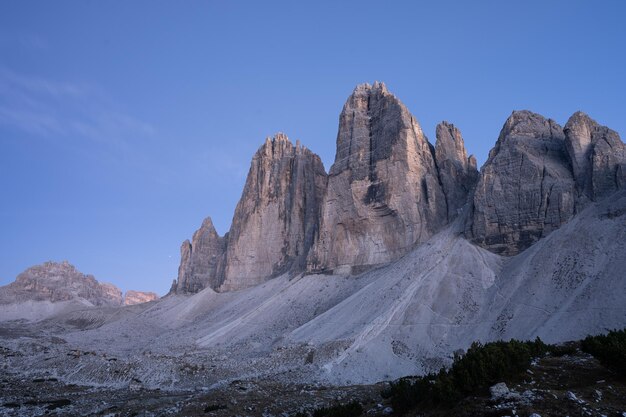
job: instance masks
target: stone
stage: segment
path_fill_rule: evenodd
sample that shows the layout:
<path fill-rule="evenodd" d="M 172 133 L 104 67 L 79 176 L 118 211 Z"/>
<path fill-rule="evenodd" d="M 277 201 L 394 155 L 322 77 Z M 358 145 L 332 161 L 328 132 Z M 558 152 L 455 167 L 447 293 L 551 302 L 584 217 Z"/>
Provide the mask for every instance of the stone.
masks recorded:
<path fill-rule="evenodd" d="M 146 292 L 131 290 L 129 290 L 124 294 L 123 305 L 134 305 L 154 301 L 159 299 L 159 297 L 156 293 L 152 292 Z"/>
<path fill-rule="evenodd" d="M 173 288 L 176 293 L 196 293 L 207 287 L 217 288 L 223 283 L 227 239 L 219 236 L 215 229 L 210 217 L 206 217 L 201 226 L 194 234 L 191 243 L 187 239 L 181 246 L 181 260 L 178 272 L 178 278 Z"/>
<path fill-rule="evenodd" d="M 93 275 L 83 274 L 67 261 L 59 262 L 48 261 L 42 264 L 28 268 L 17 276 L 14 282 L 6 286 L 0 287 L 0 304 L 17 303 L 27 301 L 49 301 L 53 303 L 78 299 L 83 299 L 97 306 L 118 306 L 122 304 L 122 291 L 113 284 L 98 282 Z"/>
<path fill-rule="evenodd" d="M 583 206 L 587 199 L 595 201 L 611 194 L 617 190 L 626 187 L 626 147 L 620 138 L 618 133 L 604 126 L 600 125 L 583 112 L 576 112 L 570 118 L 564 128 L 566 149 L 570 158 L 577 189 Z"/>
<path fill-rule="evenodd" d="M 224 279 L 219 291 L 231 291 L 255 285 L 286 272 L 298 272 L 304 269 L 308 253 L 318 232 L 321 206 L 327 182 L 327 176 L 320 158 L 298 142 L 294 146 L 284 134 L 278 133 L 271 139 L 267 139 L 253 157 L 242 196 L 236 208 L 228 238 Z"/>
<path fill-rule="evenodd" d="M 500 382 L 490 387 L 489 389 L 491 396 L 492 399 L 497 400 L 504 398 L 505 398 L 509 395 L 510 391 L 506 384 L 504 382 Z"/>
<path fill-rule="evenodd" d="M 326 195 L 323 203 L 320 234 L 308 259 L 308 270 L 313 271 L 357 272 L 362 269 L 397 259 L 441 229 L 448 222 L 445 197 L 440 184 L 434 156 L 435 151 L 415 119 L 401 101 L 390 93 L 382 82 L 358 85 L 343 107 L 340 117 L 335 161 L 330 170 Z"/>
<path fill-rule="evenodd" d="M 515 111 L 507 120 L 494 147 L 481 171 L 472 200 L 471 213 L 466 224 L 465 234 L 473 242 L 500 255 L 514 255 L 522 251 L 566 222 L 574 215 L 576 196 L 575 185 L 565 144 L 563 129 L 555 122 L 528 111 Z"/>
<path fill-rule="evenodd" d="M 476 165 L 476 160 L 473 155 L 468 157 L 467 153 L 461 133 L 454 125 L 444 121 L 436 126 L 436 132 L 435 156 L 441 184 L 445 197 L 448 222 L 453 220 L 459 214 L 459 210 L 466 204 L 469 193 L 473 188 L 478 178 L 478 171 Z"/>

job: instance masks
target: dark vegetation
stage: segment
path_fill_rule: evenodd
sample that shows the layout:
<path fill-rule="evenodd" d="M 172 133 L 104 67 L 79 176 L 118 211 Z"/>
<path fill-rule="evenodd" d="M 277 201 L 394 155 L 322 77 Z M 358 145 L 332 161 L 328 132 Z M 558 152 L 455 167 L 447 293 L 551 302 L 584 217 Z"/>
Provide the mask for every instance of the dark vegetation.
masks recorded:
<path fill-rule="evenodd" d="M 607 368 L 626 378 L 626 329 L 610 331 L 607 335 L 589 336 L 581 342 L 581 349 L 586 352 L 594 356 L 603 365 Z"/>
<path fill-rule="evenodd" d="M 576 354 L 578 350 L 577 343 L 570 342 L 565 344 L 559 345 L 549 345 L 549 353 L 553 356 L 557 357 L 561 357 L 566 355 L 570 356 Z"/>
<path fill-rule="evenodd" d="M 605 367 L 623 378 L 626 374 L 626 329 L 610 331 L 607 335 L 589 336 L 581 342 L 571 342 L 556 346 L 544 344 L 538 337 L 535 341 L 522 342 L 517 340 L 493 342 L 484 345 L 474 342 L 465 355 L 456 357 L 450 369 L 442 368 L 439 372 L 420 377 L 407 377 L 391 383 L 389 388 L 382 393 L 383 397 L 389 399 L 396 413 L 403 414 L 410 410 L 418 408 L 452 408 L 469 395 L 488 395 L 488 388 L 498 382 L 519 380 L 531 364 L 533 359 L 549 354 L 554 357 L 576 354 L 579 348 L 583 351 L 592 355 Z"/>
<path fill-rule="evenodd" d="M 477 342 L 473 343 L 465 355 L 455 358 L 453 365 L 450 369 L 442 368 L 437 374 L 430 374 L 422 377 L 404 378 L 392 383 L 389 389 L 383 392 L 383 396 L 390 399 L 394 410 L 400 414 L 417 407 L 430 407 L 434 406 L 449 407 L 471 394 L 486 394 L 489 387 L 499 382 L 516 378 L 529 367 L 533 358 L 544 355 L 550 347 L 537 338 L 534 342 L 524 342 L 513 340 L 507 342 L 499 341 L 483 345 Z"/>

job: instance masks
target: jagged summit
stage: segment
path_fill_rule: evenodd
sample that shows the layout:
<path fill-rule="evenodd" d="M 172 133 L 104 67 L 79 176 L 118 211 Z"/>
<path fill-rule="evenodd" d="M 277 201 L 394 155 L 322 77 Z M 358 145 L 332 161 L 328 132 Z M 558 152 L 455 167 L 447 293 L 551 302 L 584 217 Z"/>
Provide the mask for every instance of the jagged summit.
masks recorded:
<path fill-rule="evenodd" d="M 431 145 L 416 119 L 383 82 L 358 84 L 346 100 L 339 118 L 335 160 L 327 175 L 318 156 L 296 142 L 295 147 L 283 132 L 266 139 L 253 157 L 245 188 L 236 210 L 230 232 L 221 238 L 208 221 L 181 247 L 181 267 L 173 291 L 195 293 L 208 286 L 218 291 L 236 290 L 257 284 L 286 272 L 293 274 L 301 272 L 354 273 L 398 259 L 428 239 L 462 214 L 465 223 L 464 236 L 474 243 L 501 255 L 516 255 L 561 226 L 588 204 L 626 186 L 626 150 L 617 133 L 600 125 L 582 112 L 575 113 L 563 128 L 553 120 L 527 110 L 515 111 L 507 118 L 487 161 L 479 174 L 475 158 L 466 151 L 461 131 L 453 124 L 445 121 L 436 126 L 436 143 Z"/>
<path fill-rule="evenodd" d="M 458 215 L 460 210 L 466 203 L 468 194 L 469 194 L 476 182 L 478 175 L 476 158 L 472 155 L 468 157 L 460 130 L 456 128 L 453 124 L 444 121 L 437 125 L 436 130 L 435 159 L 436 159 L 440 182 L 446 198 L 447 216 L 448 221 L 452 220 Z"/>
<path fill-rule="evenodd" d="M 577 190 L 581 198 L 593 200 L 606 196 L 617 190 L 626 186 L 626 147 L 620 138 L 618 133 L 598 123 L 583 112 L 578 111 L 571 116 L 564 128 L 566 138 L 566 148 L 572 164 L 573 174 L 577 184 Z"/>
<path fill-rule="evenodd" d="M 335 163 L 330 170 L 327 193 L 323 204 L 320 235 L 308 259 L 309 268 L 313 270 L 341 269 L 349 272 L 391 261 L 403 255 L 416 244 L 424 241 L 447 222 L 447 211 L 444 193 L 440 184 L 433 147 L 429 142 L 415 118 L 401 101 L 387 90 L 383 83 L 376 83 L 371 88 L 367 85 L 359 86 L 346 102 L 340 116 Z"/>
<path fill-rule="evenodd" d="M 171 289 L 178 293 L 194 293 L 208 287 L 221 291 L 236 290 L 257 284 L 287 271 L 300 271 L 304 269 L 307 254 L 318 232 L 320 204 L 326 187 L 326 173 L 320 158 L 298 142 L 294 145 L 284 133 L 277 133 L 272 139 L 268 138 L 253 156 L 243 193 L 234 213 L 231 229 L 223 238 L 219 236 L 208 218 L 194 235 L 192 242 L 184 242 L 181 249 L 181 263 L 177 280 Z"/>
<path fill-rule="evenodd" d="M 539 239 L 569 220 L 574 213 L 575 201 L 573 180 L 566 151 L 563 130 L 557 123 L 540 115 L 527 111 L 515 111 L 505 122 L 495 146 L 490 152 L 488 160 L 482 168 L 472 203 L 472 216 L 466 229 L 466 234 L 474 242 L 499 254 L 513 255 L 527 248 Z"/>
<path fill-rule="evenodd" d="M 473 197 L 472 217 L 468 219 L 466 234 L 474 242 L 497 253 L 508 255 L 514 255 L 528 248 L 535 242 L 561 226 L 590 202 L 607 196 L 626 185 L 626 154 L 624 146 L 616 132 L 599 124 L 582 112 L 575 113 L 563 128 L 553 120 L 525 110 L 513 112 L 504 125 L 497 142 L 481 171 L 480 179 Z"/>
<path fill-rule="evenodd" d="M 384 93 L 389 93 L 386 84 L 383 82 L 375 81 L 373 84 L 365 83 L 358 84 L 354 89 L 352 95 L 353 96 L 365 95 L 366 96 L 373 92 Z"/>

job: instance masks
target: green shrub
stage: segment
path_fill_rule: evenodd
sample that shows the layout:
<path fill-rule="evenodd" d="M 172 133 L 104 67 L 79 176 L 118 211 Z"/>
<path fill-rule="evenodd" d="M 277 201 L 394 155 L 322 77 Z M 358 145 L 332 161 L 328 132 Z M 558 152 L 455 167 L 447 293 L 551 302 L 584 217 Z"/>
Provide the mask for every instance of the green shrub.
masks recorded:
<path fill-rule="evenodd" d="M 597 359 L 605 366 L 623 376 L 626 375 L 626 329 L 610 331 L 607 335 L 594 336 L 590 336 L 584 339 L 581 344 L 582 350 L 592 355 Z"/>
<path fill-rule="evenodd" d="M 507 342 L 499 341 L 483 345 L 477 342 L 473 343 L 465 355 L 455 358 L 452 366 L 449 370 L 442 368 L 438 373 L 415 378 L 404 378 L 392 383 L 383 395 L 390 399 L 395 411 L 402 413 L 421 405 L 434 405 L 451 406 L 455 404 L 461 399 L 471 394 L 486 392 L 490 386 L 503 380 L 515 377 L 526 370 L 534 357 L 542 356 L 549 348 L 538 338 L 533 342 L 522 342 L 515 340 Z"/>
<path fill-rule="evenodd" d="M 566 344 L 562 345 L 554 345 L 550 346 L 549 351 L 551 355 L 557 357 L 561 357 L 567 355 L 572 355 L 576 353 L 577 349 L 575 344 Z"/>

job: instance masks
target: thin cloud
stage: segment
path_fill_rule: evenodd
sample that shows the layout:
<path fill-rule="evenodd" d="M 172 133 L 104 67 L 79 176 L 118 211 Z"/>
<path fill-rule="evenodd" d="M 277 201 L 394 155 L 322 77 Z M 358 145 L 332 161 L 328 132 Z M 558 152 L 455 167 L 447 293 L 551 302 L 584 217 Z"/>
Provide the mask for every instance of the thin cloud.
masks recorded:
<path fill-rule="evenodd" d="M 126 152 L 131 148 L 134 141 L 153 137 L 156 133 L 155 127 L 118 110 L 118 106 L 103 92 L 95 86 L 72 82 L 52 80 L 36 76 L 17 73 L 6 68 L 0 67 L 0 126 L 20 131 L 38 137 L 57 141 L 60 146 L 79 143 L 86 141 L 120 151 Z"/>

